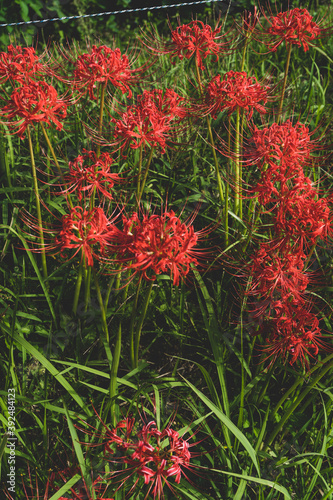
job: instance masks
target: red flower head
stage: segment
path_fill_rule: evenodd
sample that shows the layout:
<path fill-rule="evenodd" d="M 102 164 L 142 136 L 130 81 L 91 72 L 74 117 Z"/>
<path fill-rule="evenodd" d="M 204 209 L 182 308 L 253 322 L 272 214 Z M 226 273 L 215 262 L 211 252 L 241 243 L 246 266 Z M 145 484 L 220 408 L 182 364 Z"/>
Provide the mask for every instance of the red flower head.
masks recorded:
<path fill-rule="evenodd" d="M 165 484 L 174 492 L 168 478 L 174 477 L 176 483 L 179 484 L 185 469 L 192 469 L 191 458 L 197 454 L 189 452 L 191 446 L 188 441 L 179 436 L 178 432 L 172 429 L 170 424 L 162 431 L 158 430 L 156 422 L 152 420 L 142 426 L 142 430 L 138 430 L 135 419 L 130 417 L 118 423 L 114 429 L 110 429 L 102 422 L 106 431 L 103 437 L 108 440 L 104 456 L 114 463 L 127 464 L 127 469 L 112 473 L 124 476 L 121 486 L 133 475 L 134 483 L 128 494 L 133 492 L 141 477 L 146 485 L 150 485 L 145 499 L 152 493 L 153 498 L 163 498 L 163 488 Z M 118 429 L 126 429 L 122 436 L 117 434 Z"/>
<path fill-rule="evenodd" d="M 69 214 L 62 217 L 62 228 L 56 237 L 54 246 L 59 252 L 64 259 L 68 250 L 75 250 L 74 256 L 82 249 L 82 257 L 87 265 L 92 267 L 94 263 L 93 258 L 100 258 L 104 251 L 107 243 L 106 238 L 112 230 L 110 227 L 111 223 L 100 207 L 96 207 L 91 210 L 85 210 L 81 207 L 77 206 L 72 209 Z"/>
<path fill-rule="evenodd" d="M 11 97 L 8 103 L 0 112 L 0 114 L 9 119 L 16 117 L 20 118 L 15 122 L 6 122 L 12 129 L 17 128 L 16 132 L 22 140 L 25 132 L 29 124 L 34 124 L 40 122 L 44 122 L 48 124 L 55 123 L 57 130 L 61 130 L 63 125 L 60 121 L 66 119 L 67 109 L 67 105 L 63 99 L 59 99 L 56 89 L 45 82 L 35 82 L 31 81 L 12 91 Z"/>
<path fill-rule="evenodd" d="M 309 49 L 307 42 L 316 38 L 320 35 L 321 31 L 319 26 L 312 19 L 312 17 L 306 9 L 295 8 L 285 12 L 280 13 L 276 16 L 270 18 L 271 26 L 268 31 L 276 41 L 276 37 L 280 38 L 280 41 L 274 43 L 270 50 L 275 51 L 280 44 L 285 40 L 288 43 L 299 45 L 300 48 L 302 44 L 305 52 Z"/>
<path fill-rule="evenodd" d="M 241 108 L 247 111 L 248 118 L 251 118 L 254 110 L 262 114 L 267 112 L 264 105 L 267 101 L 267 91 L 270 87 L 263 86 L 257 81 L 255 77 L 248 77 L 246 72 L 238 72 L 230 71 L 223 76 L 222 82 L 220 74 L 214 77 L 207 87 L 206 94 L 207 103 L 209 107 L 209 111 L 214 119 L 216 119 L 217 114 L 227 108 L 229 116 L 234 111 Z"/>
<path fill-rule="evenodd" d="M 135 82 L 135 74 L 142 71 L 142 68 L 134 70 L 130 68 L 130 62 L 126 54 L 121 54 L 120 49 L 117 48 L 114 50 L 104 45 L 99 47 L 93 45 L 91 52 L 81 55 L 77 60 L 75 64 L 75 69 L 74 73 L 76 81 L 79 85 L 80 89 L 88 89 L 90 98 L 95 100 L 94 90 L 96 87 L 96 83 L 106 84 L 110 82 L 113 86 L 120 89 L 123 93 L 127 93 L 130 98 L 132 95 L 129 84 Z"/>
<path fill-rule="evenodd" d="M 272 15 L 268 18 L 264 13 L 264 16 L 269 24 L 269 28 L 262 28 L 258 33 L 258 38 L 263 39 L 266 35 L 268 39 L 267 45 L 268 45 L 270 51 L 276 51 L 279 46 L 285 41 L 288 44 L 296 45 L 299 47 L 303 46 L 304 50 L 305 51 L 309 50 L 308 42 L 320 37 L 328 30 L 320 27 L 317 23 L 312 20 L 313 18 L 307 10 L 305 9 L 294 8 L 287 11 L 278 13 L 276 16 Z"/>
<path fill-rule="evenodd" d="M 188 24 L 180 26 L 171 32 L 172 42 L 166 51 L 171 54 L 171 58 L 177 56 L 181 59 L 185 58 L 189 59 L 194 56 L 200 69 L 205 70 L 202 59 L 206 59 L 210 55 L 215 55 L 218 61 L 218 56 L 227 43 L 221 43 L 222 35 L 220 35 L 221 27 L 216 27 L 214 30 L 209 26 L 200 21 L 193 21 Z"/>
<path fill-rule="evenodd" d="M 289 191 L 280 202 L 276 211 L 275 230 L 277 234 L 286 236 L 295 240 L 299 240 L 301 244 L 305 243 L 311 246 L 319 239 L 326 240 L 328 236 L 332 234 L 332 216 L 329 199 L 318 197 L 318 191 L 310 186 L 305 185 Z"/>
<path fill-rule="evenodd" d="M 302 171 L 302 167 L 309 158 L 312 151 L 315 147 L 315 142 L 311 140 L 311 135 L 308 127 L 298 122 L 294 126 L 290 120 L 280 125 L 275 123 L 261 130 L 254 126 L 254 131 L 250 141 L 253 144 L 249 150 L 248 154 L 250 163 L 256 163 L 261 170 L 265 171 L 267 166 L 271 168 L 271 172 L 275 174 L 277 173 L 291 178 L 297 174 L 298 176 Z"/>
<path fill-rule="evenodd" d="M 322 336 L 319 326 L 319 320 L 314 314 L 309 311 L 309 303 L 307 306 L 285 302 L 281 302 L 279 311 L 277 317 L 270 320 L 271 332 L 266 341 L 266 345 L 262 350 L 268 354 L 267 358 L 272 357 L 271 364 L 275 362 L 279 357 L 284 364 L 288 361 L 291 365 L 298 363 L 309 369 L 309 362 L 308 357 L 314 358 L 318 353 L 320 348 L 329 351 L 329 347 L 321 340 Z"/>
<path fill-rule="evenodd" d="M 288 245 L 281 248 L 277 248 L 271 243 L 261 244 L 260 249 L 255 253 L 249 274 L 252 276 L 252 286 L 248 293 L 264 299 L 270 299 L 264 302 L 271 309 L 272 305 L 272 301 L 279 301 L 286 302 L 292 300 L 300 303 L 304 303 L 304 299 L 303 295 L 309 282 L 309 275 L 304 270 L 305 255 L 300 247 L 296 253 L 296 249 Z"/>
<path fill-rule="evenodd" d="M 43 65 L 40 63 L 33 47 L 26 47 L 22 49 L 22 47 L 9 45 L 7 48 L 7 52 L 0 52 L 0 81 L 3 83 L 9 79 L 15 80 L 21 83 L 25 82 L 30 79 L 43 70 Z"/>
<path fill-rule="evenodd" d="M 130 217 L 123 216 L 123 230 L 115 229 L 110 238 L 111 248 L 117 253 L 117 262 L 123 264 L 125 269 L 131 269 L 136 273 L 142 273 L 146 280 L 155 280 L 157 274 L 169 273 L 173 280 L 173 285 L 178 285 L 181 279 L 189 273 L 191 264 L 198 265 L 197 257 L 203 252 L 196 248 L 200 236 L 206 231 L 195 232 L 192 225 L 181 222 L 174 212 L 170 211 L 160 215 L 144 215 L 141 221 L 137 212 Z"/>
<path fill-rule="evenodd" d="M 127 111 L 123 113 L 120 120 L 113 118 L 112 121 L 115 125 L 114 136 L 122 142 L 122 151 L 128 146 L 133 149 L 136 149 L 147 143 L 152 147 L 160 146 L 163 154 L 165 152 L 166 140 L 171 130 L 171 123 L 176 117 L 182 119 L 187 113 L 186 108 L 182 106 L 183 98 L 174 92 L 173 90 L 167 89 L 163 94 L 162 90 L 145 91 L 142 95 L 138 96 L 138 101 L 137 105 L 127 106 Z"/>
<path fill-rule="evenodd" d="M 83 154 L 69 162 L 69 173 L 65 176 L 64 181 L 70 187 L 61 193 L 71 192 L 76 192 L 79 201 L 81 201 L 83 196 L 90 197 L 94 191 L 111 200 L 113 199 L 111 191 L 114 185 L 123 181 L 117 173 L 111 173 L 110 170 L 113 160 L 108 153 L 103 153 L 97 158 L 96 153 L 92 151 L 83 150 Z"/>

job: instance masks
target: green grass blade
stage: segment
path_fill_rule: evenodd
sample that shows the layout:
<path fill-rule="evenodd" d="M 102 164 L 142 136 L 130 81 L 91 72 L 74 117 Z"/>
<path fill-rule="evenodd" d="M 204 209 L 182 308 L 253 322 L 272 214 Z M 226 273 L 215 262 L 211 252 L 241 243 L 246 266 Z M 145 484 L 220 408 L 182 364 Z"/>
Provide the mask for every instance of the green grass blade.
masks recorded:
<path fill-rule="evenodd" d="M 47 369 L 51 374 L 64 388 L 68 392 L 69 396 L 73 398 L 76 402 L 88 415 L 92 415 L 92 412 L 87 408 L 86 404 L 77 393 L 73 387 L 69 383 L 49 361 L 34 347 L 25 339 L 17 334 L 13 334 L 13 340 L 19 344 L 25 349 Z"/>
<path fill-rule="evenodd" d="M 228 417 L 214 404 L 200 391 L 197 388 L 184 378 L 186 383 L 192 390 L 208 407 L 233 434 L 247 451 L 260 477 L 260 469 L 259 464 L 257 460 L 256 453 L 254 449 L 246 437 Z"/>
<path fill-rule="evenodd" d="M 75 485 L 81 478 L 81 475 L 77 474 L 76 474 L 68 481 L 53 495 L 48 499 L 51 500 L 58 500 L 63 494 L 67 493 L 69 489 Z"/>

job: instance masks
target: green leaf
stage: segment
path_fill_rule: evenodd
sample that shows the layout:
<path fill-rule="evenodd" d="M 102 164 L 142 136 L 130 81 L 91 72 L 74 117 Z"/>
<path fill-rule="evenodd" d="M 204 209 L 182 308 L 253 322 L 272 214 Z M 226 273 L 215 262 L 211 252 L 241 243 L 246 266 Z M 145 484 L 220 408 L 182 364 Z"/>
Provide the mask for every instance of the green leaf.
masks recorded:
<path fill-rule="evenodd" d="M 197 395 L 214 413 L 220 420 L 234 435 L 248 452 L 251 459 L 260 477 L 260 470 L 256 455 L 256 453 L 254 449 L 246 437 L 228 417 L 214 404 L 200 391 L 193 385 L 183 377 L 186 383 Z"/>

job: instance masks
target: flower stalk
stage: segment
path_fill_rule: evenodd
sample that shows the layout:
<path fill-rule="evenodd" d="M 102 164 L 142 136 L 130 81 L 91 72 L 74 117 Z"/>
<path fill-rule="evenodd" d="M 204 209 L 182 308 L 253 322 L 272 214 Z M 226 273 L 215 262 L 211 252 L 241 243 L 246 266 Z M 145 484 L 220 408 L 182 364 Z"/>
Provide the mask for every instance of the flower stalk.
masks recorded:
<path fill-rule="evenodd" d="M 36 204 L 37 217 L 39 229 L 41 248 L 42 266 L 43 276 L 46 280 L 48 276 L 47 269 L 44 239 L 41 212 L 39 194 L 37 177 L 36 170 L 32 141 L 31 136 L 30 126 L 28 124 L 27 129 L 28 139 L 32 170 L 33 182 Z"/>

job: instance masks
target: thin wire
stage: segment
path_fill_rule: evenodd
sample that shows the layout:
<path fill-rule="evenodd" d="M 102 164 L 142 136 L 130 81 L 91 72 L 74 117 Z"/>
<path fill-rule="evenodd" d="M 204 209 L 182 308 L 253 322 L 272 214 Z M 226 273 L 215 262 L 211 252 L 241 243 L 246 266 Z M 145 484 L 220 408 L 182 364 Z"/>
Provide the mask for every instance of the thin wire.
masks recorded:
<path fill-rule="evenodd" d="M 131 9 L 99 13 L 65 17 L 46 19 L 32 20 L 23 22 L 0 24 L 0 28 L 3 27 L 14 26 L 18 26 L 42 23 L 53 22 L 58 21 L 73 20 L 85 18 L 98 17 L 102 16 L 123 14 L 137 12 L 149 11 L 154 10 L 171 8 L 202 4 L 207 3 L 217 2 L 222 0 L 199 0 L 183 3 L 174 4 L 168 5 L 163 5 Z"/>

